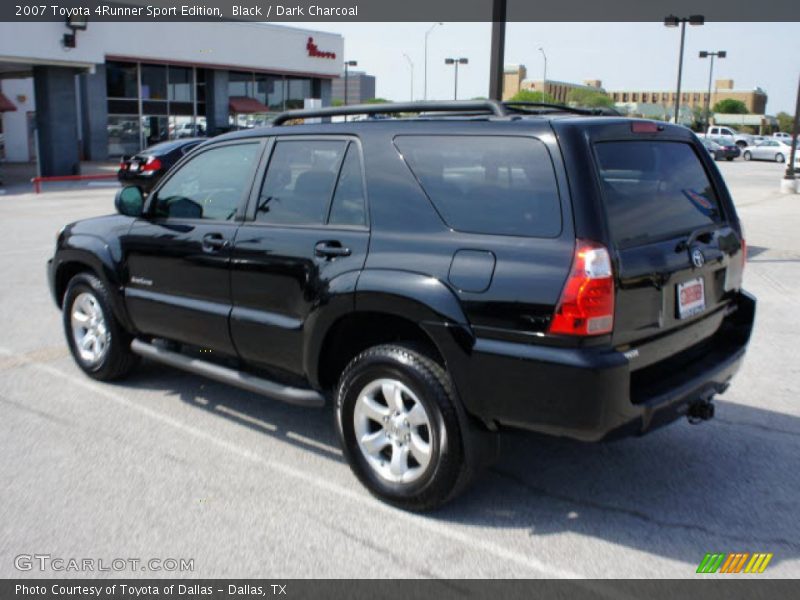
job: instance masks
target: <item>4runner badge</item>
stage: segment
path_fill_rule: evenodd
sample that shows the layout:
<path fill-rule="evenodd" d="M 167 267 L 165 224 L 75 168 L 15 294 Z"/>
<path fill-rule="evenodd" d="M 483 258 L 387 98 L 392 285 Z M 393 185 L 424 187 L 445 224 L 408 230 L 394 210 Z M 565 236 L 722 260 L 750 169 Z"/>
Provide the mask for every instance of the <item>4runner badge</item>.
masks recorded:
<path fill-rule="evenodd" d="M 697 268 L 701 268 L 705 262 L 705 258 L 702 252 L 698 249 L 694 249 L 691 253 L 691 258 L 693 265 Z"/>

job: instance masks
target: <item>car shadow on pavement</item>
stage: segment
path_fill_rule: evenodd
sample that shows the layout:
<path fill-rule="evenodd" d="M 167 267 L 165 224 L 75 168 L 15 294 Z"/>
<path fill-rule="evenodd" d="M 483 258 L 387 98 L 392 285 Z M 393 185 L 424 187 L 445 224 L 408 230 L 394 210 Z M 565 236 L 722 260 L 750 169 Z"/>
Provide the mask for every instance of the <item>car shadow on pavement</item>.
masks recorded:
<path fill-rule="evenodd" d="M 520 432 L 503 433 L 499 460 L 479 477 L 465 494 L 432 514 L 428 518 L 477 527 L 524 529 L 537 538 L 570 532 L 696 565 L 707 552 L 773 552 L 772 565 L 800 557 L 800 521 L 797 509 L 800 496 L 800 418 L 717 399 L 717 416 L 711 421 L 693 426 L 684 420 L 639 438 L 590 444 Z M 128 387 L 168 391 L 190 405 L 253 430 L 343 464 L 334 430 L 331 406 L 319 411 L 292 406 L 147 362 L 124 384 Z"/>
<path fill-rule="evenodd" d="M 800 557 L 800 520 L 797 513 L 800 494 L 800 418 L 717 399 L 716 419 L 696 426 L 683 420 L 644 436 L 606 443 L 588 444 L 521 433 L 504 435 L 500 460 L 456 503 L 443 508 L 438 515 L 447 520 L 485 527 L 526 528 L 533 537 L 572 532 L 697 565 L 706 552 L 774 552 L 773 564 Z"/>

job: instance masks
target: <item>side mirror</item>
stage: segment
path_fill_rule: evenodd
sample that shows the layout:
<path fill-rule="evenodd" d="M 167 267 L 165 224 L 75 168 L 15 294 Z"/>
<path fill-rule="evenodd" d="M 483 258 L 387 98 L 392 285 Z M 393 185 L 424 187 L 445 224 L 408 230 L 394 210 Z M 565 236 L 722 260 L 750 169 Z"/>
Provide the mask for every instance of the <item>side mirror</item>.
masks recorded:
<path fill-rule="evenodd" d="M 115 199 L 115 207 L 118 213 L 132 217 L 138 217 L 142 216 L 144 207 L 144 197 L 141 189 L 137 186 L 130 186 L 120 189 L 117 193 Z"/>

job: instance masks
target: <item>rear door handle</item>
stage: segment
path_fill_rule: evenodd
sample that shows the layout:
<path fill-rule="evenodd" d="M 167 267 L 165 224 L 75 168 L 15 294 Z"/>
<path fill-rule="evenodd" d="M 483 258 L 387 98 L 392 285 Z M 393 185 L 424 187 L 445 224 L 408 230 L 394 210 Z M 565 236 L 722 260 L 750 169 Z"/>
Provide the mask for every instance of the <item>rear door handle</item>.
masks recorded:
<path fill-rule="evenodd" d="M 203 249 L 209 251 L 218 251 L 228 246 L 228 242 L 220 233 L 210 233 L 203 236 L 202 241 Z"/>
<path fill-rule="evenodd" d="M 330 258 L 343 257 L 351 255 L 351 249 L 342 246 L 341 242 L 337 241 L 320 241 L 315 246 L 315 256 L 319 257 Z"/>

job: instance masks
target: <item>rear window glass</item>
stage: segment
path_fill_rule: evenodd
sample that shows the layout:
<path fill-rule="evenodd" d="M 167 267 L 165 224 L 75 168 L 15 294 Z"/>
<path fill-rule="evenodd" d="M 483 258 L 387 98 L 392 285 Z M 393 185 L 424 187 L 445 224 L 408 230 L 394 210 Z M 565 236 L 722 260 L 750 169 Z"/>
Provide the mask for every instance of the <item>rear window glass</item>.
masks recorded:
<path fill-rule="evenodd" d="M 448 226 L 459 231 L 476 233 L 539 237 L 555 237 L 561 232 L 561 210 L 553 166 L 546 148 L 542 142 L 532 138 L 488 136 L 397 136 L 395 144 L 405 161 Z"/>
<path fill-rule="evenodd" d="M 611 234 L 618 246 L 628 246 L 654 238 L 661 238 L 684 233 L 722 220 L 717 196 L 697 155 L 689 144 L 677 142 L 638 141 L 596 143 L 596 152 Z"/>

